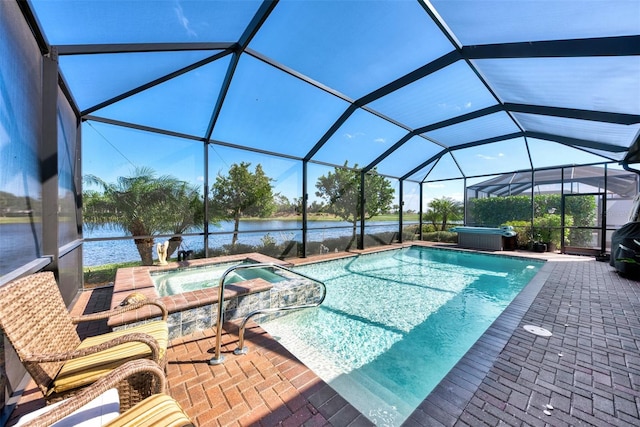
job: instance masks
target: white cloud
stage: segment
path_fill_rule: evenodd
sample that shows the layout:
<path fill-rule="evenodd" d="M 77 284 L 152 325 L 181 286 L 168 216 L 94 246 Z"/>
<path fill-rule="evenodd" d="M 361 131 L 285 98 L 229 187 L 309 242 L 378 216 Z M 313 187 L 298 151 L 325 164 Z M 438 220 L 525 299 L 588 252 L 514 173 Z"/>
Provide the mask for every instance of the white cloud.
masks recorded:
<path fill-rule="evenodd" d="M 469 109 L 473 106 L 471 101 L 467 102 L 462 105 L 443 103 L 438 104 L 438 107 L 446 111 L 460 111 L 464 110 Z"/>
<path fill-rule="evenodd" d="M 459 106 L 445 103 L 442 103 L 438 104 L 438 107 L 446 111 L 460 111 L 461 109 Z"/>
<path fill-rule="evenodd" d="M 384 138 L 378 138 L 374 139 L 374 142 L 379 143 L 385 143 L 386 141 L 386 139 Z"/>
<path fill-rule="evenodd" d="M 478 154 L 475 156 L 485 160 L 495 160 L 497 159 L 505 156 L 504 153 L 499 153 L 496 157 L 482 154 Z"/>
<path fill-rule="evenodd" d="M 347 139 L 353 139 L 364 135 L 365 134 L 361 132 L 357 132 L 353 134 L 350 133 L 346 133 L 344 134 Z"/>
<path fill-rule="evenodd" d="M 185 29 L 188 35 L 193 37 L 197 37 L 197 33 L 192 29 L 191 30 L 190 24 L 188 19 L 185 15 L 182 6 L 177 2 L 174 10 L 178 19 L 178 23 Z"/>

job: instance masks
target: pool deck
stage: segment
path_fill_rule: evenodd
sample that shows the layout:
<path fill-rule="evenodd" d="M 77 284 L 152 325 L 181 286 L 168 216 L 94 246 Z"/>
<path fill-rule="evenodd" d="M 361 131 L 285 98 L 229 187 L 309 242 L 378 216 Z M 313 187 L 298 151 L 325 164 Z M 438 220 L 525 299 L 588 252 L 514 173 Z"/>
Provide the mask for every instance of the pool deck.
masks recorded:
<path fill-rule="evenodd" d="M 606 262 L 598 262 L 594 258 L 521 252 L 503 253 L 549 259 L 541 271 L 406 421 L 404 426 L 501 426 L 640 425 L 640 283 L 620 277 Z M 365 426 L 371 423 L 257 325 L 253 324 L 246 336 L 250 352 L 245 356 L 234 356 L 232 352 L 237 341 L 234 325 L 227 325 L 223 343 L 227 359 L 223 365 L 212 366 L 208 364 L 215 341 L 213 331 L 206 331 L 171 341 L 168 351 L 168 376 L 171 395 L 177 399 L 198 426 Z M 112 287 L 82 292 L 73 309 L 73 313 L 88 313 L 109 308 Z M 42 405 L 40 393 L 30 383 L 15 413 L 21 414 Z M 103 322 L 86 326 L 79 331 L 82 335 L 104 332 L 108 326 Z M 523 330 L 524 325 L 538 326 L 553 332 L 551 337 L 538 336 Z M 319 259 L 314 257 L 290 261 L 297 263 Z"/>

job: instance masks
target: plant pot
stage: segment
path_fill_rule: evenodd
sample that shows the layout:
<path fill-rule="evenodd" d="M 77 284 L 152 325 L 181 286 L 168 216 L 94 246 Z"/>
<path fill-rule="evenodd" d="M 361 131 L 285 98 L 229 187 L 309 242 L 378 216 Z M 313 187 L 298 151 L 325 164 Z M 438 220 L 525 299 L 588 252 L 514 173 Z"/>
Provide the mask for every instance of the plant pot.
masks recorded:
<path fill-rule="evenodd" d="M 546 244 L 547 248 L 547 252 L 555 252 L 557 248 L 557 246 L 556 244 L 551 242 L 547 242 Z"/>
<path fill-rule="evenodd" d="M 534 252 L 540 252 L 538 253 L 546 252 L 547 248 L 547 246 L 545 243 L 535 242 L 534 242 L 532 248 Z"/>

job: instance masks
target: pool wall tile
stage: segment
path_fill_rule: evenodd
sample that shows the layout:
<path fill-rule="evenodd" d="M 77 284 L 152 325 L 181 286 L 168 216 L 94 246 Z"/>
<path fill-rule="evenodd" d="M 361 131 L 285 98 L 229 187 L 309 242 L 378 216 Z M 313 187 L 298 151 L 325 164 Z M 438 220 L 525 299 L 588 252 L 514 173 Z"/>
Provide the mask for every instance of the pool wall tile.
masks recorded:
<path fill-rule="evenodd" d="M 196 330 L 202 330 L 207 329 L 212 327 L 212 318 L 210 317 L 205 317 L 201 318 L 197 318 L 195 322 L 196 326 Z"/>
<path fill-rule="evenodd" d="M 182 323 L 187 323 L 192 322 L 194 321 L 196 317 L 197 309 L 188 309 L 181 312 L 182 314 L 182 320 L 181 318 Z"/>
<path fill-rule="evenodd" d="M 196 321 L 191 321 L 189 322 L 184 322 L 182 325 L 181 332 L 181 336 L 187 335 L 191 334 L 196 331 Z"/>

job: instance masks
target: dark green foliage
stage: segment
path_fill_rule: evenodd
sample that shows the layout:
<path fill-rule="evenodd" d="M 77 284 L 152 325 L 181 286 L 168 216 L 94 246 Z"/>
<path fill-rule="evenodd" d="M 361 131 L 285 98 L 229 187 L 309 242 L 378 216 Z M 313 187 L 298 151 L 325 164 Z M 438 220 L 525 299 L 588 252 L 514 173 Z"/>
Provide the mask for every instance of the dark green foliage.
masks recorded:
<path fill-rule="evenodd" d="M 516 244 L 517 248 L 524 249 L 529 249 L 529 246 L 532 240 L 531 221 L 507 221 L 503 225 L 512 226 L 514 230 L 517 234 L 516 238 L 517 242 Z"/>
<path fill-rule="evenodd" d="M 37 212 L 37 213 L 41 212 L 41 201 L 25 196 L 17 196 L 11 193 L 0 191 L 0 216 L 14 217 L 17 216 L 25 216 L 29 213 Z"/>
<path fill-rule="evenodd" d="M 438 242 L 451 243 L 457 243 L 457 233 L 453 232 L 445 231 L 436 231 L 432 232 L 423 233 L 423 240 L 426 241 Z"/>
<path fill-rule="evenodd" d="M 153 255 L 154 235 L 165 233 L 181 234 L 191 228 L 199 226 L 203 221 L 203 203 L 199 188 L 168 175 L 157 176 L 151 168 L 140 167 L 135 169 L 131 176 L 119 177 L 115 183 L 108 183 L 93 174 L 84 177 L 85 182 L 100 187 L 102 191 L 84 191 L 83 196 L 83 220 L 86 227 L 104 226 L 129 233 L 133 236 L 151 236 L 134 239 L 143 265 L 153 265 Z M 181 237 L 170 240 L 169 255 L 180 245 Z"/>
<path fill-rule="evenodd" d="M 428 211 L 423 215 L 423 219 L 432 223 L 434 229 L 438 229 L 438 224 L 440 224 L 440 231 L 445 231 L 449 221 L 457 221 L 464 218 L 463 204 L 460 202 L 448 197 L 440 197 L 442 198 L 433 199 L 428 205 Z"/>
<path fill-rule="evenodd" d="M 469 207 L 473 224 L 477 226 L 497 227 L 510 221 L 521 220 L 531 220 L 532 209 L 531 206 L 531 197 L 519 195 L 517 196 L 482 198 L 469 200 Z"/>
<path fill-rule="evenodd" d="M 218 175 L 211 189 L 211 211 L 216 218 L 234 220 L 234 231 L 232 239 L 232 245 L 237 244 L 239 223 L 242 216 L 268 217 L 276 210 L 276 205 L 272 191 L 271 178 L 266 176 L 260 164 L 256 165 L 254 173 L 249 170 L 251 164 L 243 161 L 239 164 L 234 164 L 230 167 L 227 176 Z"/>
<path fill-rule="evenodd" d="M 544 194 L 533 196 L 533 208 L 529 196 L 520 195 L 516 196 L 496 197 L 469 200 L 470 211 L 473 224 L 478 226 L 497 227 L 504 225 L 518 226 L 518 246 L 523 247 L 523 234 L 531 240 L 549 241 L 560 245 L 561 206 L 562 198 L 561 194 Z M 596 218 L 596 196 L 565 197 L 566 206 L 565 221 L 565 227 L 593 225 Z M 565 236 L 565 241 L 570 241 L 572 245 L 581 246 L 591 241 L 591 231 L 572 229 Z M 531 231 L 531 224 L 532 212 L 534 216 L 534 229 Z"/>
<path fill-rule="evenodd" d="M 357 223 L 361 218 L 361 199 L 360 195 L 361 181 L 361 174 L 356 163 L 353 170 L 349 169 L 346 161 L 343 168 L 335 167 L 334 171 L 319 177 L 316 183 L 316 196 L 321 198 L 326 204 L 324 211 L 335 215 L 344 220 L 353 223 L 353 235 L 355 239 Z M 364 178 L 364 195 L 365 199 L 364 214 L 365 220 L 384 213 L 390 209 L 393 199 L 394 191 L 389 180 L 382 176 L 376 174 L 375 168 L 371 173 L 367 173 Z"/>

